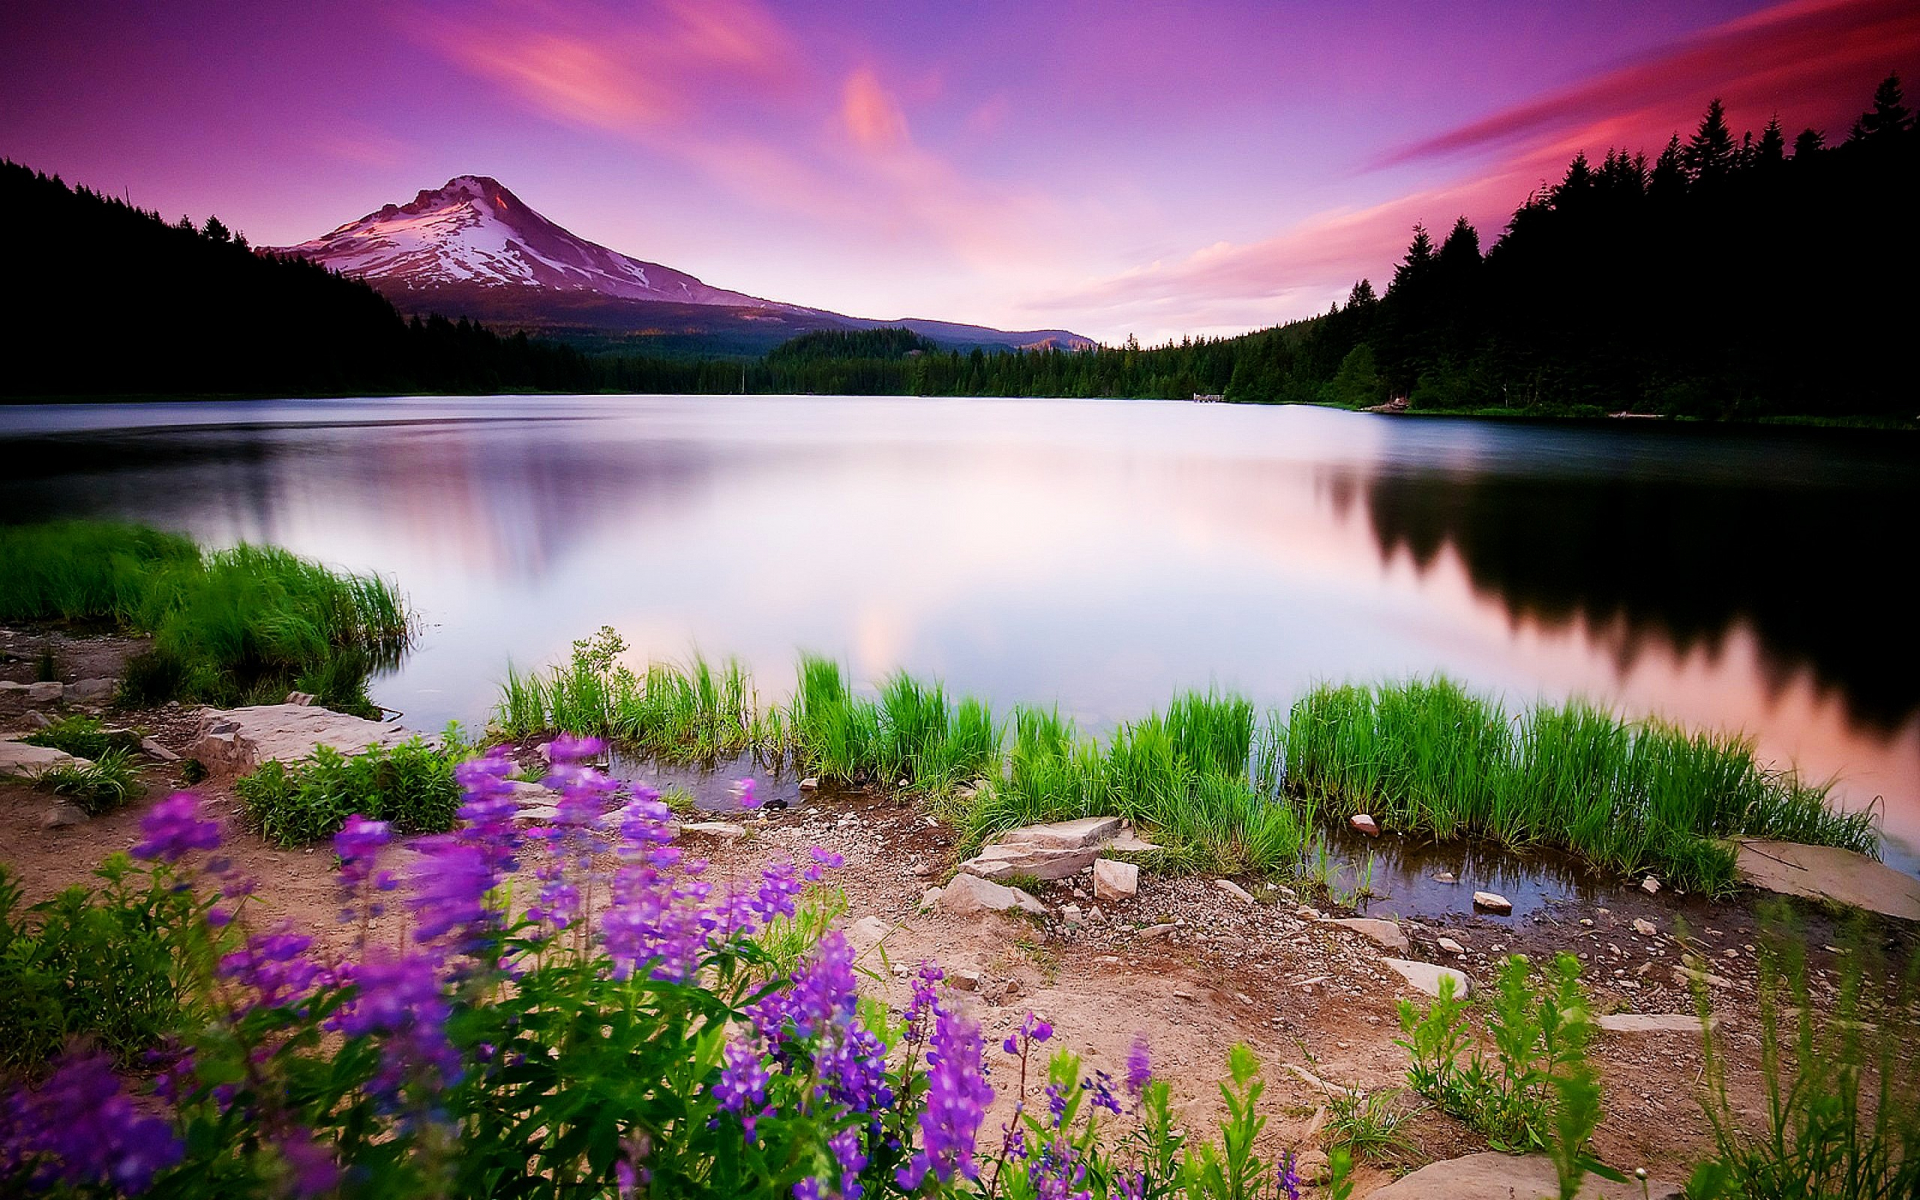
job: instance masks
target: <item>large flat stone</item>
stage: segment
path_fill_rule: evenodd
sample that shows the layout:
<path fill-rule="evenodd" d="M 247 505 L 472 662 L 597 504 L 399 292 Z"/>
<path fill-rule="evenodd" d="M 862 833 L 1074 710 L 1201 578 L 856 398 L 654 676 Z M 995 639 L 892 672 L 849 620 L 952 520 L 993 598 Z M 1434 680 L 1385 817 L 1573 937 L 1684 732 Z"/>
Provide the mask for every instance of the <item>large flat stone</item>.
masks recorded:
<path fill-rule="evenodd" d="M 994 840 L 1001 844 L 1019 844 L 1057 850 L 1066 850 L 1097 846 L 1119 836 L 1123 820 L 1118 817 L 1087 817 L 1073 820 L 1025 827 L 1006 832 Z"/>
<path fill-rule="evenodd" d="M 1595 1021 L 1602 1031 L 1620 1034 L 1681 1034 L 1698 1036 L 1702 1030 L 1698 1015 L 1680 1014 L 1652 1014 L 1617 1013 L 1600 1015 Z M 1718 1016 L 1709 1016 L 1709 1028 L 1718 1025 Z"/>
<path fill-rule="evenodd" d="M 19 741 L 0 741 L 0 776 L 33 778 L 48 770 L 64 767 L 83 767 L 93 765 L 90 761 L 51 747 L 38 746 Z"/>
<path fill-rule="evenodd" d="M 1767 891 L 1831 901 L 1911 921 L 1920 921 L 1920 880 L 1858 853 L 1837 848 L 1758 839 L 1737 839 L 1736 871 L 1742 881 Z"/>
<path fill-rule="evenodd" d="M 961 864 L 962 872 L 988 879 L 1002 879 L 1012 876 L 1028 876 L 1042 880 L 1057 880 L 1076 874 L 1092 865 L 1101 852 L 1098 846 L 1076 849 L 1055 849 L 1036 845 L 995 843 L 982 847 L 979 855 Z"/>
<path fill-rule="evenodd" d="M 957 876 L 941 891 L 937 903 L 942 910 L 961 915 L 974 914 L 985 911 L 998 912 L 1017 910 L 1039 916 L 1046 915 L 1045 905 L 1021 889 L 1007 887 L 983 878 L 963 873 Z"/>
<path fill-rule="evenodd" d="M 368 720 L 319 707 L 283 704 L 208 711 L 204 714 L 189 755 L 202 763 L 213 777 L 224 779 L 246 774 L 269 760 L 291 764 L 310 755 L 322 744 L 347 755 L 375 746 L 392 747 L 422 735 L 416 731 L 388 723 Z"/>
<path fill-rule="evenodd" d="M 1542 1155 L 1512 1156 L 1496 1152 L 1484 1152 L 1430 1164 L 1370 1194 L 1373 1200 L 1542 1200 L 1559 1195 L 1556 1171 L 1550 1159 Z M 1681 1187 L 1651 1180 L 1617 1184 L 1589 1175 L 1576 1195 L 1576 1200 L 1678 1200 L 1684 1195 Z"/>
<path fill-rule="evenodd" d="M 1409 947 L 1409 941 L 1396 922 L 1375 918 L 1345 918 L 1335 919 L 1331 923 L 1360 933 L 1384 948 L 1405 952 Z"/>
<path fill-rule="evenodd" d="M 1471 979 L 1463 972 L 1453 968 L 1411 960 L 1384 957 L 1383 964 L 1398 973 L 1414 988 L 1436 998 L 1440 995 L 1441 979 L 1451 978 L 1455 981 L 1454 996 L 1459 997 L 1470 996 L 1472 989 Z"/>

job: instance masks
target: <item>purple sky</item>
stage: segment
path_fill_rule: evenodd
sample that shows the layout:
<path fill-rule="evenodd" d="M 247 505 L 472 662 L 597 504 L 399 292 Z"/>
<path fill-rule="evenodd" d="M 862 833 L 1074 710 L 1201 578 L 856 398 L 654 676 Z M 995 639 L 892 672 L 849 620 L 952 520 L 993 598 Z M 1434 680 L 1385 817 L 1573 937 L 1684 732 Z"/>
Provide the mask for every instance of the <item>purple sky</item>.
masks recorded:
<path fill-rule="evenodd" d="M 0 11 L 0 154 L 176 215 L 216 212 L 259 244 L 296 243 L 461 173 L 493 174 L 544 215 L 588 238 L 731 289 L 873 317 L 922 316 L 1014 327 L 1065 326 L 1106 340 L 1236 332 L 1320 311 L 1362 274 L 1383 283 L 1417 219 L 1439 228 L 1466 213 L 1490 244 L 1511 209 L 1579 149 L 1648 148 L 1691 128 L 1710 96 L 1724 96 L 1736 129 L 1758 129 L 1775 110 L 1792 132 L 1811 124 L 1837 140 L 1889 70 L 1920 92 L 1920 5 L 1910 0 L 1808 0 L 1768 5 L 1734 0 L 1291 4 L 950 2 L 759 3 L 754 0 L 390 0 L 303 5 L 195 0 L 147 3 L 14 0 Z"/>

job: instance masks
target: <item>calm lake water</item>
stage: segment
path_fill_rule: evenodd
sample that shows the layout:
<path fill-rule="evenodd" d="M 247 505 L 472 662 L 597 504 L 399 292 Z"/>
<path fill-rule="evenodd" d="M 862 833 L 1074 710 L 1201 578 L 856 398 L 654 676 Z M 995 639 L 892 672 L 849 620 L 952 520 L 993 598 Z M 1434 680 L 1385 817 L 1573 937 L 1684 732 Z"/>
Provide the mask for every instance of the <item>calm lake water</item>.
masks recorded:
<path fill-rule="evenodd" d="M 1884 803 L 1889 834 L 1920 845 L 1920 642 L 1911 587 L 1920 444 L 1896 434 L 1700 430 L 1643 423 L 1570 426 L 1395 418 L 1310 409 L 1143 402 L 777 397 L 565 397 L 341 400 L 0 407 L 0 514 L 8 521 L 115 514 L 220 541 L 257 540 L 397 580 L 429 625 L 415 654 L 372 690 L 418 728 L 484 720 L 506 665 L 541 666 L 604 623 L 618 627 L 642 658 L 737 654 L 753 668 L 764 698 L 785 697 L 798 648 L 837 655 L 868 682 L 901 667 L 996 701 L 1056 703 L 1095 732 L 1164 703 L 1177 688 L 1221 686 L 1279 706 L 1315 680 L 1367 680 L 1439 671 L 1514 702 L 1581 693 L 1629 712 L 1749 731 L 1769 757 L 1839 783 L 1846 804 Z"/>

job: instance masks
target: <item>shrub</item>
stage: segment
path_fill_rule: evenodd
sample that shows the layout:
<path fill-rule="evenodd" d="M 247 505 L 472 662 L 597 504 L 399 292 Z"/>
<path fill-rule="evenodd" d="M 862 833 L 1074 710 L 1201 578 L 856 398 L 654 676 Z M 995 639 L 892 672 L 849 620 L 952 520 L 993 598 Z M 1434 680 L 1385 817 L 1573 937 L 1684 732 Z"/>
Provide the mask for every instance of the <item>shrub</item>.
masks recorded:
<path fill-rule="evenodd" d="M 127 752 L 109 749 L 95 761 L 82 765 L 69 764 L 43 770 L 34 777 L 34 785 L 66 798 L 88 815 L 97 815 L 111 810 L 142 794 L 145 789 Z"/>
<path fill-rule="evenodd" d="M 270 841 L 281 846 L 303 845 L 336 834 L 354 812 L 387 823 L 404 833 L 439 833 L 453 828 L 461 794 L 454 771 L 458 751 L 442 753 L 416 738 L 393 748 L 373 747 L 350 756 L 323 745 L 306 759 L 291 765 L 270 761 L 235 784 L 244 819 Z"/>
<path fill-rule="evenodd" d="M 110 736 L 100 721 L 91 717 L 75 715 L 62 718 L 24 738 L 28 743 L 58 749 L 68 754 L 91 760 L 98 760 L 113 748 L 129 749 L 124 739 Z"/>
<path fill-rule="evenodd" d="M 204 915 L 204 905 L 175 887 L 165 868 L 139 873 L 125 854 L 115 854 L 95 873 L 102 883 L 98 887 L 75 886 L 21 913 L 21 888 L 0 865 L 0 997 L 0 1069 L 35 1074 L 72 1038 L 85 1036 L 127 1065 L 177 1027 L 182 1013 L 182 992 L 174 969 L 188 933 Z"/>

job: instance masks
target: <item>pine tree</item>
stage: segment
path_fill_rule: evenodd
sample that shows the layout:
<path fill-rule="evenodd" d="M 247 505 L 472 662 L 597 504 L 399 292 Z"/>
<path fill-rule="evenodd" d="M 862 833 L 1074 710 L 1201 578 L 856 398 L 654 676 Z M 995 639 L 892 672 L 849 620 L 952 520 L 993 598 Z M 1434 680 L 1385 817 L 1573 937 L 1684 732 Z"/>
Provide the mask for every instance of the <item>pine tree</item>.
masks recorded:
<path fill-rule="evenodd" d="M 1890 74 L 1876 89 L 1872 102 L 1873 107 L 1856 122 L 1850 133 L 1849 142 L 1880 145 L 1894 140 L 1912 126 L 1913 115 L 1904 105 L 1902 88 L 1897 74 Z"/>
<path fill-rule="evenodd" d="M 1686 146 L 1682 160 L 1689 176 L 1695 184 L 1716 182 L 1730 174 L 1737 161 L 1737 152 L 1721 100 L 1716 98 L 1711 101 L 1698 129 Z"/>
<path fill-rule="evenodd" d="M 1755 149 L 1754 164 L 1763 170 L 1773 170 L 1785 163 L 1785 144 L 1783 131 L 1776 113 L 1765 127 Z"/>

